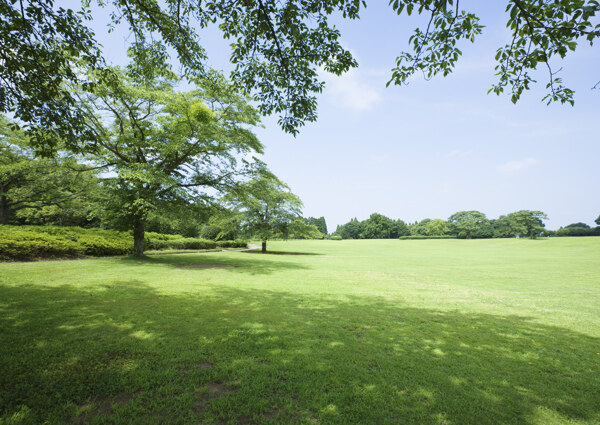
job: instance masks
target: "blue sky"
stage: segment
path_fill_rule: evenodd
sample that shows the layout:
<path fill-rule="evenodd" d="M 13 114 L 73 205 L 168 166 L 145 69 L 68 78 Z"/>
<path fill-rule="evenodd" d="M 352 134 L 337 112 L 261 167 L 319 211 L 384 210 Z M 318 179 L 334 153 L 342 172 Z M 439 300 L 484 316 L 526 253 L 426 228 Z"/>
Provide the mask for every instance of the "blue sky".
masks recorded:
<path fill-rule="evenodd" d="M 446 218 L 458 210 L 480 210 L 490 218 L 521 209 L 542 210 L 548 214 L 547 228 L 556 228 L 581 220 L 591 225 L 600 212 L 600 198 L 596 193 L 600 179 L 600 145 L 598 141 L 600 114 L 600 90 L 590 90 L 600 78 L 600 57 L 597 50 L 583 46 L 556 67 L 563 67 L 561 75 L 569 87 L 576 91 L 575 106 L 542 104 L 546 74 L 540 71 L 539 85 L 514 106 L 507 97 L 486 94 L 494 79 L 494 57 L 496 49 L 508 41 L 503 2 L 464 1 L 460 4 L 477 12 L 486 28 L 475 44 L 466 43 L 460 46 L 463 54 L 456 71 L 448 77 L 424 81 L 421 76 L 413 78 L 408 86 L 385 86 L 398 53 L 407 47 L 408 37 L 421 18 L 395 16 L 385 2 L 371 2 L 359 21 L 336 21 L 342 33 L 342 42 L 358 59 L 360 67 L 341 77 L 323 74 L 327 87 L 319 97 L 319 120 L 303 128 L 295 139 L 277 127 L 276 117 L 265 117 L 265 128 L 255 131 L 266 146 L 264 158 L 269 166 L 305 203 L 305 216 L 325 216 L 330 232 L 353 217 L 365 219 L 374 211 L 409 222 L 426 218 Z M 124 64 L 128 33 L 123 28 L 107 35 L 105 21 L 95 12 L 94 28 L 105 49 L 108 59 L 115 64 Z M 226 71 L 230 70 L 228 44 L 215 29 L 207 29 L 201 36 L 212 66 Z"/>

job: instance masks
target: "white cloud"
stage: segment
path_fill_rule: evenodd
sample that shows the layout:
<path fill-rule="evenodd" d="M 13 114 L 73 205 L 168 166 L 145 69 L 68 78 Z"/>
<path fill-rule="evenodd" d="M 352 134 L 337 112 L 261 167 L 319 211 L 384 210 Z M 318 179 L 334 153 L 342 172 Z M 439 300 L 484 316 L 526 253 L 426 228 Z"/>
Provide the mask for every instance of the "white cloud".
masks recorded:
<path fill-rule="evenodd" d="M 338 107 L 349 109 L 359 112 L 365 111 L 371 109 L 383 99 L 379 90 L 367 83 L 360 80 L 359 73 L 356 69 L 352 69 L 339 77 L 320 69 L 320 76 L 326 84 L 324 91 L 324 95 L 328 97 L 331 103 Z"/>
<path fill-rule="evenodd" d="M 536 165 L 539 161 L 537 159 L 529 157 L 531 158 L 527 158 L 520 160 L 515 160 L 507 162 L 499 166 L 498 170 L 506 174 L 512 174 L 531 167 Z"/>

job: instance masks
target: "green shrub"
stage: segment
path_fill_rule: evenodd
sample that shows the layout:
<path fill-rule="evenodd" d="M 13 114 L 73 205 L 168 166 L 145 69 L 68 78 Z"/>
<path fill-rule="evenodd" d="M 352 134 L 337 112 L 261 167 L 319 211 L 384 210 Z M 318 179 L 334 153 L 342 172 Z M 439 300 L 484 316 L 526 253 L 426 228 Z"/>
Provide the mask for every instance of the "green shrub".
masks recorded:
<path fill-rule="evenodd" d="M 0 260 L 29 260 L 47 258 L 70 258 L 83 256 L 85 248 L 78 242 L 48 234 L 40 233 L 36 233 L 29 230 L 20 230 L 15 226 L 1 226 L 0 233 Z"/>
<path fill-rule="evenodd" d="M 217 241 L 216 243 L 218 247 L 223 248 L 247 248 L 248 246 L 247 242 L 242 240 L 228 240 L 226 241 Z"/>
<path fill-rule="evenodd" d="M 133 244 L 131 237 L 118 239 L 111 239 L 96 235 L 84 235 L 77 241 L 85 247 L 85 254 L 91 256 L 108 256 L 125 255 L 131 253 L 133 250 Z"/>
<path fill-rule="evenodd" d="M 156 240 L 147 246 L 147 249 L 158 250 L 174 249 L 178 250 L 195 249 L 215 249 L 218 245 L 213 241 L 203 239 L 193 238 L 183 238 L 181 237 L 177 239 L 161 240 Z"/>
<path fill-rule="evenodd" d="M 47 258 L 71 258 L 89 256 L 109 256 L 130 254 L 133 250 L 133 239 L 131 233 L 102 229 L 89 229 L 74 227 L 46 226 L 0 226 L 0 260 L 31 260 Z M 147 232 L 145 241 L 147 250 L 174 249 L 214 249 L 218 246 L 214 241 L 195 238 L 185 238 L 179 235 L 168 235 L 151 232 Z M 226 241 L 224 245 L 245 247 L 246 243 L 242 241 Z"/>
<path fill-rule="evenodd" d="M 343 239 L 340 235 L 334 234 L 336 235 L 332 235 L 328 238 L 331 240 L 335 240 L 338 241 Z"/>

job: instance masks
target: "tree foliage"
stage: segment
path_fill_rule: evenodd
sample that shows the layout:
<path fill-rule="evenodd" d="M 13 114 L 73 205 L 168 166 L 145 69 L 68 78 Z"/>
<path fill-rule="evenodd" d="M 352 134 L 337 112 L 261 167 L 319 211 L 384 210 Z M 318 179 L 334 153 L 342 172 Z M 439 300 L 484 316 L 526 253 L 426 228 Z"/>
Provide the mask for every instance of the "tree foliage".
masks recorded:
<path fill-rule="evenodd" d="M 581 222 L 576 222 L 578 223 L 573 223 L 566 226 L 564 227 L 567 228 L 581 228 L 588 229 L 591 227 L 585 223 Z"/>
<path fill-rule="evenodd" d="M 307 224 L 315 225 L 319 231 L 320 232 L 324 235 L 328 235 L 328 231 L 326 221 L 324 216 L 317 218 L 313 217 L 309 217 L 305 220 Z"/>
<path fill-rule="evenodd" d="M 0 224 L 6 224 L 10 221 L 37 224 L 46 224 L 53 223 L 67 225 L 86 225 L 93 219 L 93 209 L 90 202 L 99 188 L 99 181 L 93 171 L 87 171 L 71 157 L 60 155 L 54 158 L 36 158 L 30 145 L 27 135 L 15 128 L 8 119 L 0 115 Z"/>
<path fill-rule="evenodd" d="M 362 0 L 248 0 L 232 2 L 180 0 L 84 0 L 82 9 L 56 8 L 52 0 L 0 0 L 0 38 L 4 42 L 0 75 L 0 112 L 12 112 L 34 129 L 45 128 L 43 146 L 57 139 L 76 141 L 93 137 L 84 124 L 84 111 L 78 105 L 64 82 L 77 82 L 90 89 L 89 83 L 80 78 L 82 68 L 106 69 L 99 46 L 85 22 L 92 18 L 87 6 L 94 2 L 111 11 L 111 29 L 120 24 L 126 25 L 132 34 L 129 51 L 140 74 L 170 64 L 170 52 L 174 52 L 186 75 L 194 77 L 207 76 L 209 59 L 200 42 L 200 33 L 215 24 L 232 46 L 231 61 L 234 67 L 231 77 L 237 87 L 250 91 L 257 100 L 261 114 L 279 114 L 279 123 L 284 130 L 295 134 L 304 123 L 317 119 L 316 95 L 324 88 L 318 73 L 319 68 L 338 75 L 358 65 L 351 53 L 342 46 L 340 31 L 329 21 L 333 14 L 348 19 L 358 19 L 367 2 Z M 496 54 L 496 81 L 490 90 L 498 95 L 507 91 L 514 103 L 535 83 L 534 71 L 540 67 L 547 70 L 545 100 L 573 103 L 573 91 L 563 83 L 554 65 L 583 43 L 592 44 L 600 34 L 597 14 L 600 10 L 598 0 L 505 0 L 507 25 L 510 36 Z M 424 14 L 426 25 L 417 29 L 409 40 L 410 50 L 399 53 L 388 84 L 406 84 L 415 73 L 423 73 L 426 79 L 452 73 L 461 55 L 460 44 L 474 41 L 484 28 L 475 11 L 461 9 L 459 0 L 390 0 L 392 12 L 402 15 Z"/>
<path fill-rule="evenodd" d="M 372 213 L 369 218 L 361 222 L 354 218 L 347 223 L 343 225 L 338 226 L 335 233 L 345 239 L 393 239 L 410 234 L 407 224 L 401 220 L 394 220 L 378 213 Z"/>
<path fill-rule="evenodd" d="M 105 182 L 108 191 L 106 206 L 114 224 L 126 228 L 133 229 L 136 254 L 143 255 L 144 229 L 149 215 L 160 203 L 208 200 L 212 198 L 207 189 L 224 190 L 233 186 L 241 175 L 250 175 L 261 163 L 243 158 L 262 151 L 262 145 L 248 127 L 259 124 L 259 113 L 247 103 L 247 99 L 218 74 L 212 73 L 204 79 L 196 79 L 196 89 L 184 93 L 174 90 L 175 79 L 158 75 L 139 81 L 120 69 L 113 69 L 111 81 L 104 84 L 99 80 L 93 93 L 84 92 L 80 95 L 82 107 L 89 108 L 91 119 L 85 123 L 96 136 L 96 143 L 85 145 L 83 152 L 100 167 L 115 174 Z"/>
<path fill-rule="evenodd" d="M 448 221 L 455 231 L 454 233 L 465 238 L 470 239 L 474 237 L 491 237 L 491 227 L 489 221 L 484 214 L 478 211 L 461 211 L 454 214 L 448 218 Z"/>
<path fill-rule="evenodd" d="M 306 224 L 301 218 L 302 203 L 299 197 L 292 193 L 287 185 L 281 181 L 273 174 L 264 169 L 258 176 L 247 182 L 238 185 L 224 199 L 225 203 L 241 213 L 241 227 L 248 234 L 261 240 L 263 254 L 267 249 L 267 241 L 276 237 L 288 237 L 292 232 L 296 237 L 304 235 L 308 236 L 319 232 L 314 225 Z"/>
<path fill-rule="evenodd" d="M 513 237 L 517 236 L 535 238 L 544 230 L 545 226 L 543 220 L 548 219 L 547 215 L 541 211 L 521 210 L 510 214 L 501 216 L 493 222 L 494 232 L 494 236 L 499 237 Z"/>

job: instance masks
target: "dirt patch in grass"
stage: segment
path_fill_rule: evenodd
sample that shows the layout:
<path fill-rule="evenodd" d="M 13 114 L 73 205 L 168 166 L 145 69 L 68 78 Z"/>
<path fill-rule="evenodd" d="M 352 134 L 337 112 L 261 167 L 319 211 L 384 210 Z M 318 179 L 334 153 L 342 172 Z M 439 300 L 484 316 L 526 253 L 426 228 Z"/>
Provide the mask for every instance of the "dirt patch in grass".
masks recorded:
<path fill-rule="evenodd" d="M 106 415 L 112 412 L 115 405 L 124 405 L 136 398 L 140 394 L 137 392 L 132 394 L 128 393 L 123 393 L 113 397 L 96 399 L 96 400 L 82 404 L 78 408 L 78 412 L 76 416 L 70 416 L 65 423 L 72 424 L 86 424 L 92 422 L 95 417 L 101 415 Z"/>
<path fill-rule="evenodd" d="M 207 370 L 209 369 L 213 369 L 215 365 L 209 362 L 200 362 L 202 363 L 198 363 L 197 366 L 200 369 Z"/>
<path fill-rule="evenodd" d="M 283 408 L 279 408 L 277 409 L 276 409 L 263 415 L 266 419 L 274 419 L 280 414 L 284 412 L 286 410 Z"/>
<path fill-rule="evenodd" d="M 216 398 L 224 396 L 228 391 L 226 387 L 221 383 L 209 383 L 208 386 L 208 392 L 211 396 L 212 397 Z"/>
<path fill-rule="evenodd" d="M 176 268 L 185 269 L 204 269 L 223 268 L 233 268 L 238 267 L 234 265 L 220 264 L 192 264 L 190 265 L 185 265 L 179 266 Z"/>

